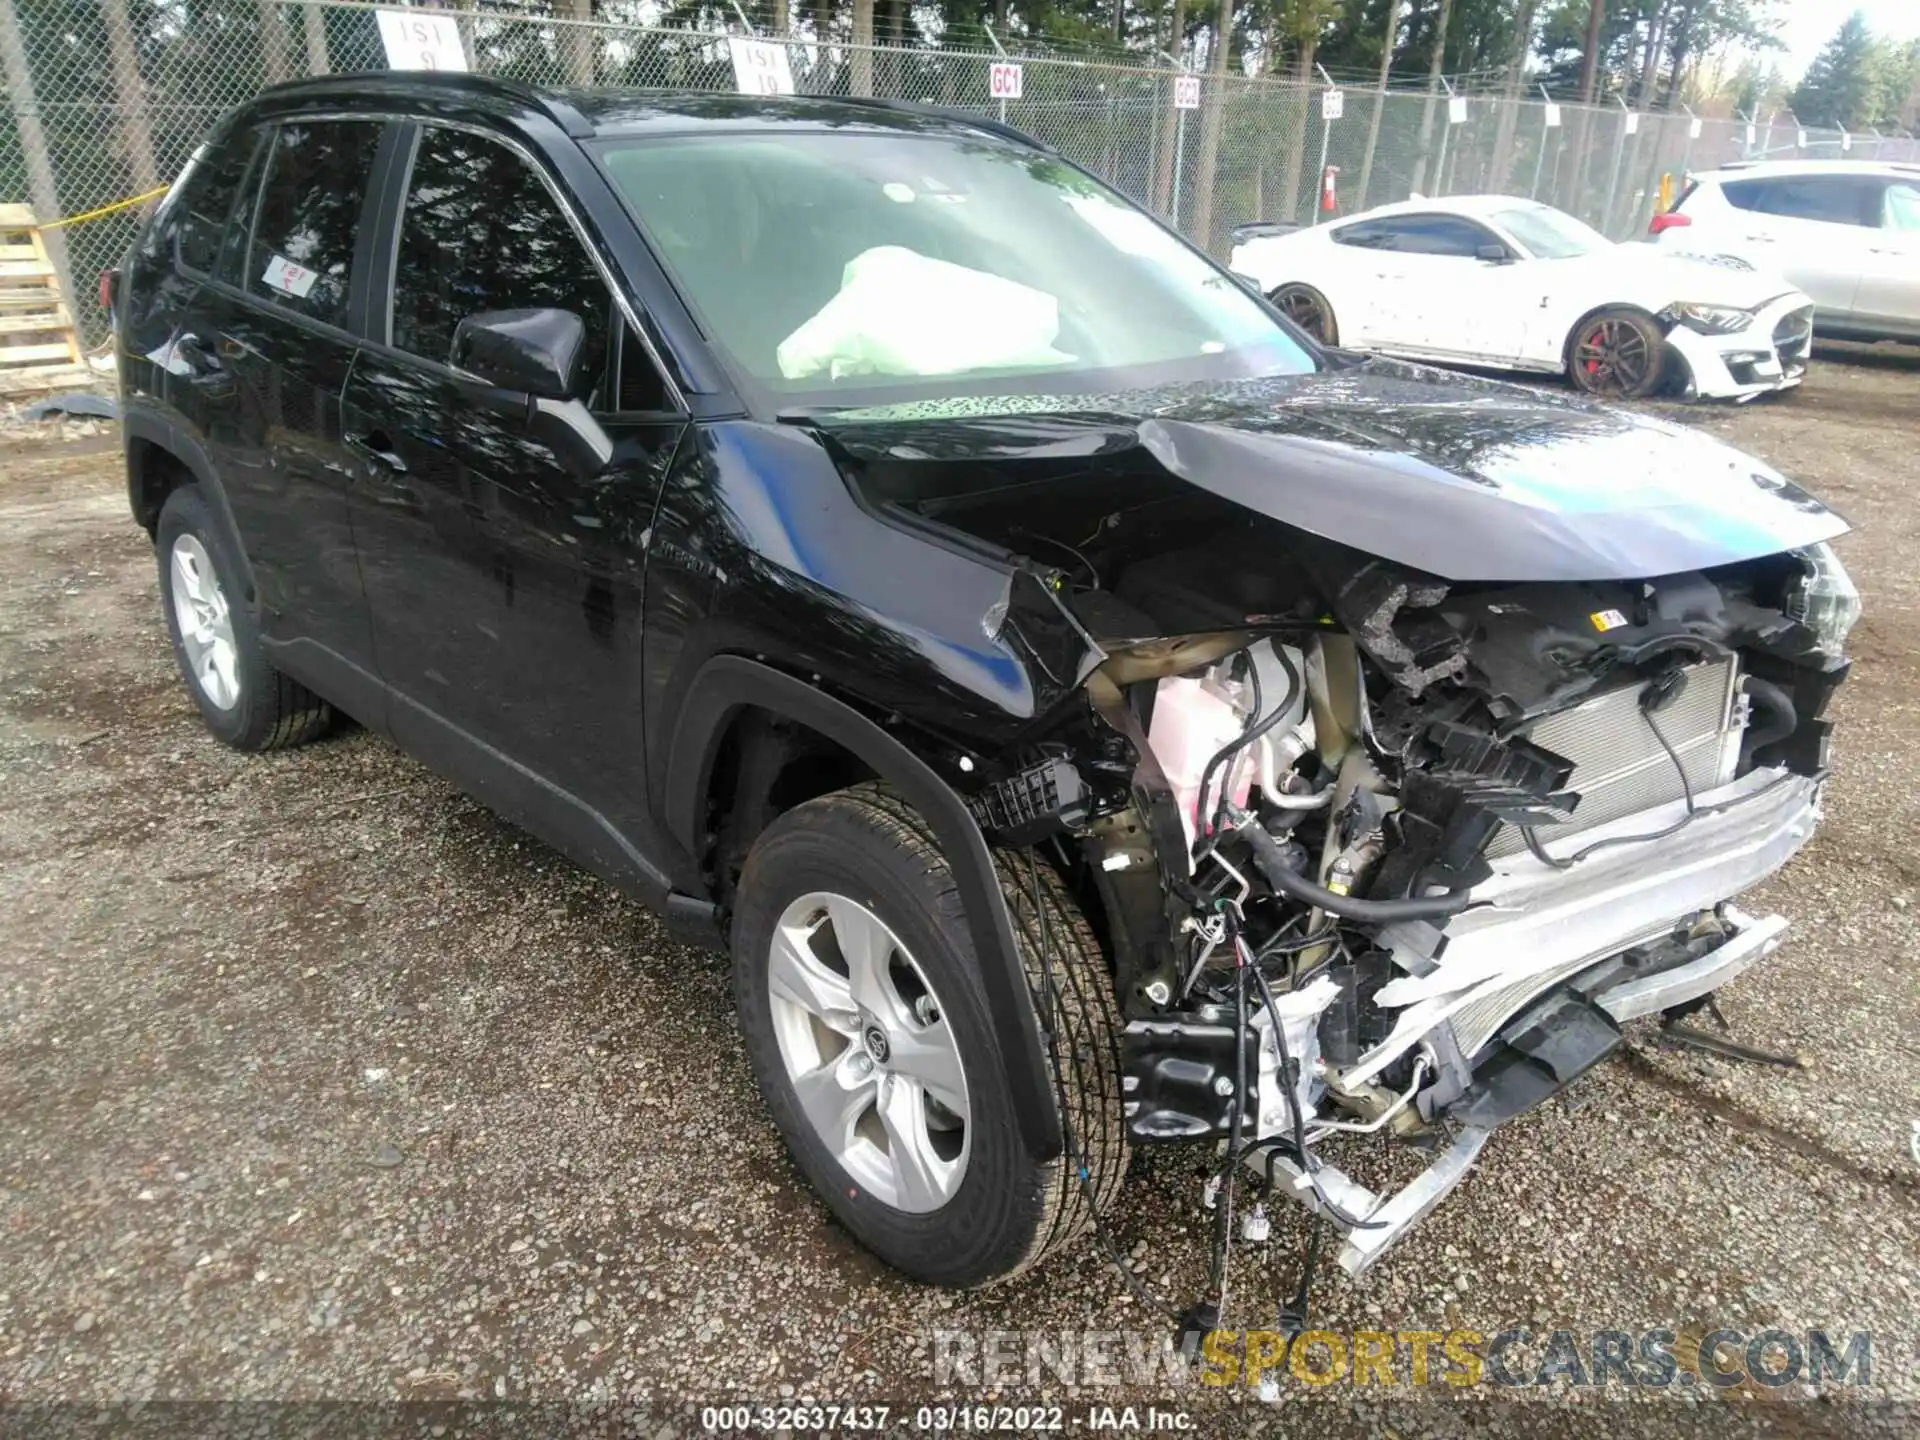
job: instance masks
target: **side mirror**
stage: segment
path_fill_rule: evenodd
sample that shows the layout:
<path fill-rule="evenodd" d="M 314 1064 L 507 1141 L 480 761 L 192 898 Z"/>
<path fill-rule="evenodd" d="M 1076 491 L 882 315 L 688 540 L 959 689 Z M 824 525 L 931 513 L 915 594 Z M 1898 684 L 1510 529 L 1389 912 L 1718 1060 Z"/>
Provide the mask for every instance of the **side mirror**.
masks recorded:
<path fill-rule="evenodd" d="M 461 319 L 455 330 L 451 363 L 478 378 L 481 384 L 464 386 L 474 404 L 500 414 L 522 417 L 532 437 L 550 450 L 575 476 L 588 481 L 604 471 L 613 458 L 613 442 L 577 394 L 586 337 L 583 320 L 571 311 L 545 308 L 482 312 Z"/>
<path fill-rule="evenodd" d="M 574 398 L 586 337 L 584 323 L 578 315 L 561 309 L 543 308 L 480 312 L 461 319 L 454 333 L 451 363 L 503 390 L 517 391 L 536 400 L 564 401 Z"/>
<path fill-rule="evenodd" d="M 1477 258 L 1483 262 L 1495 264 L 1508 264 L 1514 258 L 1505 245 L 1495 243 L 1481 244 L 1476 251 Z"/>

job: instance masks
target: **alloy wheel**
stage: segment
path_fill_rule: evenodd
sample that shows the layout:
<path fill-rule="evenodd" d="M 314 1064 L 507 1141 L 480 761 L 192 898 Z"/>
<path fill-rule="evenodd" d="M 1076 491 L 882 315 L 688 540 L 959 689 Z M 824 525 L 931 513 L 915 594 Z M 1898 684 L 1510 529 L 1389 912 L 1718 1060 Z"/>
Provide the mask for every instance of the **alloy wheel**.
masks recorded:
<path fill-rule="evenodd" d="M 1585 387 L 1596 394 L 1625 395 L 1639 391 L 1648 378 L 1653 360 L 1652 351 L 1638 326 L 1622 319 L 1604 318 L 1593 323 L 1582 334 L 1576 348 L 1575 363 L 1581 372 Z"/>
<path fill-rule="evenodd" d="M 1302 286 L 1282 286 L 1273 296 L 1274 302 L 1285 316 L 1317 340 L 1327 344 L 1329 338 L 1329 327 L 1326 307 L 1314 293 Z"/>
<path fill-rule="evenodd" d="M 918 965 L 886 923 L 863 905 L 838 893 L 812 892 L 795 899 L 781 915 L 770 944 L 767 978 L 775 1037 L 799 1107 L 821 1141 L 855 1182 L 883 1203 L 914 1214 L 935 1211 L 952 1199 L 964 1177 L 969 1153 L 970 1109 L 961 1055 L 943 1009 Z"/>
<path fill-rule="evenodd" d="M 208 701 L 221 710 L 231 710 L 239 701 L 238 655 L 228 602 L 207 550 L 195 535 L 185 532 L 175 539 L 170 554 L 171 596 L 181 642 L 193 680 Z"/>

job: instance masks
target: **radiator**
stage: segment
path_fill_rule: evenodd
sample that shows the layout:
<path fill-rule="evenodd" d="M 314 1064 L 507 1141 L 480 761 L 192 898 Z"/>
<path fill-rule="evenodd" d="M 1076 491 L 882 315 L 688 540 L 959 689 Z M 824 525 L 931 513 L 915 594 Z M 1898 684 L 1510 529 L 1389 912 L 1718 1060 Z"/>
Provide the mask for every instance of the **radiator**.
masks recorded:
<path fill-rule="evenodd" d="M 1536 827 L 1537 839 L 1546 843 L 1682 797 L 1680 776 L 1639 707 L 1643 683 L 1635 681 L 1592 697 L 1570 709 L 1539 718 L 1523 732 L 1531 741 L 1573 762 L 1568 786 L 1582 797 L 1566 822 Z M 1685 684 L 1678 696 L 1656 716 L 1661 732 L 1679 755 L 1695 795 L 1731 780 L 1738 756 L 1740 730 L 1744 727 L 1744 705 L 1737 700 L 1737 665 L 1731 658 L 1698 663 L 1684 669 Z M 1521 831 L 1505 825 L 1491 838 L 1484 854 L 1496 860 L 1526 848 Z"/>

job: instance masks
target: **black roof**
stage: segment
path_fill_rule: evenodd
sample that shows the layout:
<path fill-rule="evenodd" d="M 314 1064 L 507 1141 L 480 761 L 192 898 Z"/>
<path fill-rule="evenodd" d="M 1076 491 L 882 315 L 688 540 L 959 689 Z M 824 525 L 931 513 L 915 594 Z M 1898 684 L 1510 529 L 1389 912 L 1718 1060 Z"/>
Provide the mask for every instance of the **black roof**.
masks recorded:
<path fill-rule="evenodd" d="M 693 133 L 710 130 L 781 130 L 899 132 L 992 135 L 1045 151 L 1051 147 L 992 117 L 908 102 L 860 97 L 750 96 L 724 92 L 629 88 L 546 88 L 492 76 L 453 72 L 382 70 L 298 79 L 263 91 L 256 102 L 264 108 L 281 109 L 288 101 L 333 102 L 359 107 L 405 99 L 461 104 L 497 111 L 539 110 L 576 139 L 610 135 Z"/>

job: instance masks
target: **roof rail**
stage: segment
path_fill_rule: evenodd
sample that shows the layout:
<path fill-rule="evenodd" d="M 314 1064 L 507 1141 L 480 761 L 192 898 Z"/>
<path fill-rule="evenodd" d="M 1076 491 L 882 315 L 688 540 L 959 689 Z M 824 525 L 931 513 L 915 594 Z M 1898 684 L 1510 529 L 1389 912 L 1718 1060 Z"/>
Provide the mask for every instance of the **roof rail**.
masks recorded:
<path fill-rule="evenodd" d="M 885 110 L 897 113 L 929 115 L 968 125 L 975 128 L 1050 154 L 1059 154 L 1056 148 L 1035 136 L 999 119 L 964 110 L 910 101 L 861 96 L 797 97 L 818 98 L 837 103 Z"/>
<path fill-rule="evenodd" d="M 572 138 L 587 138 L 595 131 L 580 111 L 559 94 L 522 81 L 478 73 L 449 71 L 371 70 L 300 78 L 266 88 L 257 98 L 310 95 L 321 96 L 346 92 L 363 95 L 370 83 L 408 89 L 426 88 L 484 99 L 508 101 L 538 110 L 556 123 Z"/>

